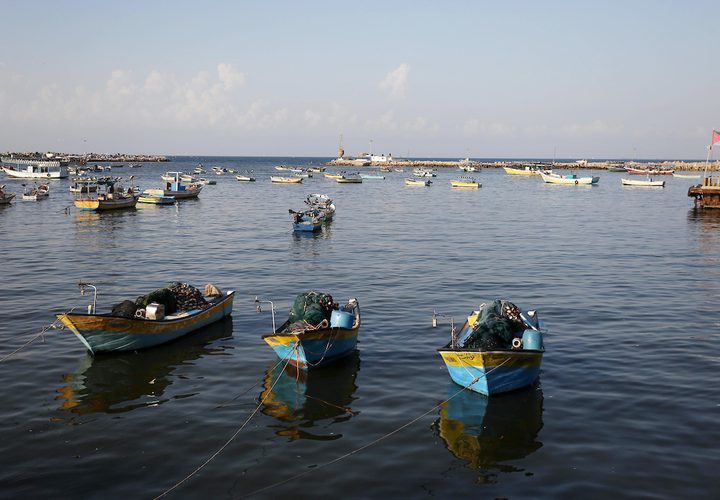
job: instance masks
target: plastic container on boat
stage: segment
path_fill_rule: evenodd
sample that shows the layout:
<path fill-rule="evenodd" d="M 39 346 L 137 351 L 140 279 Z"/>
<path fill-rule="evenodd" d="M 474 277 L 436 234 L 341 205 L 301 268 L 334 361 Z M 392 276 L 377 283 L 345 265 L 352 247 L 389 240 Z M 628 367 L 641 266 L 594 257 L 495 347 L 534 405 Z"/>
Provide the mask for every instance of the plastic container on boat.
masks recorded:
<path fill-rule="evenodd" d="M 355 316 L 349 312 L 337 310 L 333 310 L 331 314 L 330 321 L 330 327 L 336 328 L 334 327 L 349 329 L 353 327 Z"/>
<path fill-rule="evenodd" d="M 523 349 L 528 350 L 538 350 L 542 349 L 542 336 L 541 332 L 534 330 L 528 330 L 530 329 L 524 331 L 522 338 L 522 343 Z"/>

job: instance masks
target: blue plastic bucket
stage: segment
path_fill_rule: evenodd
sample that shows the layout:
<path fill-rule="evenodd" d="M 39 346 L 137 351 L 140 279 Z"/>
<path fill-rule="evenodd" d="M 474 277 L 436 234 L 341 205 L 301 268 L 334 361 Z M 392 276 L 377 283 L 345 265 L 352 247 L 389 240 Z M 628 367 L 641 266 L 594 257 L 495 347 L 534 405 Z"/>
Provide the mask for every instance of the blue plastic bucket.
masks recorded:
<path fill-rule="evenodd" d="M 522 341 L 523 349 L 530 350 L 538 350 L 542 349 L 542 335 L 539 331 L 531 330 L 525 330 L 522 337 Z"/>
<path fill-rule="evenodd" d="M 335 328 L 336 327 L 348 329 L 352 328 L 355 318 L 353 314 L 343 311 L 333 310 L 331 314 L 330 322 L 330 326 Z"/>

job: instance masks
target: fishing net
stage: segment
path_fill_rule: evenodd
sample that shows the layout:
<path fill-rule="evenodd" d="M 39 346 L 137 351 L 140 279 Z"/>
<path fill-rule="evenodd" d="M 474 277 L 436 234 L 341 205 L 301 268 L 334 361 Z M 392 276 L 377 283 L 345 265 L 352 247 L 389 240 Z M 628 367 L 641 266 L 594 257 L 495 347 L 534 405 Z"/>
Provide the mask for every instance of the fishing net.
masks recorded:
<path fill-rule="evenodd" d="M 164 305 L 166 315 L 170 315 L 174 313 L 179 309 L 175 295 L 169 288 L 161 288 L 152 291 L 146 295 L 140 296 L 136 299 L 135 304 L 140 308 L 145 308 L 150 303 L 156 303 Z"/>
<path fill-rule="evenodd" d="M 486 350 L 507 349 L 511 348 L 513 338 L 517 337 L 525 328 L 520 309 L 514 304 L 508 301 L 496 300 L 490 304 L 483 307 L 472 331 L 461 347 Z"/>
<path fill-rule="evenodd" d="M 335 304 L 331 295 L 313 291 L 308 291 L 297 296 L 290 310 L 289 317 L 289 322 L 294 323 L 300 321 L 304 321 L 315 326 L 319 324 L 324 320 L 329 321 L 332 309 L 337 308 L 337 304 Z"/>

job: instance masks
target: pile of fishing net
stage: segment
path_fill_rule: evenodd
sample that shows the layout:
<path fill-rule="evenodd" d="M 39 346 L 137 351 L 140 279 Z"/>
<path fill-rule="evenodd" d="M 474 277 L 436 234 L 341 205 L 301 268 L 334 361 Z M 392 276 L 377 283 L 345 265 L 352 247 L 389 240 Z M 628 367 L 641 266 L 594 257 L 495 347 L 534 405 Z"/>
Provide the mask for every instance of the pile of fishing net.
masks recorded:
<path fill-rule="evenodd" d="M 504 300 L 495 300 L 490 304 L 483 307 L 470 333 L 461 347 L 466 348 L 489 350 L 508 349 L 512 348 L 512 340 L 527 328 L 521 317 L 521 311 L 515 304 Z"/>
<path fill-rule="evenodd" d="M 177 312 L 208 308 L 210 304 L 205 299 L 200 290 L 186 283 L 178 282 L 171 282 L 164 287 L 154 290 L 147 294 L 140 296 L 134 301 L 126 300 L 116 305 L 112 309 L 112 315 L 131 318 L 135 316 L 137 311 L 144 308 L 151 303 L 157 303 L 163 305 L 166 315 L 171 315 Z"/>
<path fill-rule="evenodd" d="M 331 295 L 312 290 L 307 292 L 298 294 L 290 310 L 288 321 L 291 324 L 301 323 L 300 328 L 307 324 L 316 327 L 325 321 L 329 323 L 331 312 L 339 306 L 333 300 Z"/>

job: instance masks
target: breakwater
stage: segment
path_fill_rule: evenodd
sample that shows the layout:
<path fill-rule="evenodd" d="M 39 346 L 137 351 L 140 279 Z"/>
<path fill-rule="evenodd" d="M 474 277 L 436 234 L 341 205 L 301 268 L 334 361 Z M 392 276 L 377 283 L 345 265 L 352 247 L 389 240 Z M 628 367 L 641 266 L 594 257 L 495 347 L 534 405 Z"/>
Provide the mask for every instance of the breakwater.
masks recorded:
<path fill-rule="evenodd" d="M 523 167 L 527 165 L 549 169 L 593 169 L 600 170 L 618 166 L 624 166 L 647 167 L 651 162 L 631 162 L 611 161 L 593 162 L 589 161 L 571 162 L 562 162 L 504 161 L 489 162 L 475 161 L 417 160 L 372 161 L 357 159 L 342 159 L 338 158 L 327 162 L 326 166 L 351 167 L 381 167 L 394 168 L 419 167 L 442 168 L 458 168 L 471 166 L 481 168 Z M 652 162 L 653 166 L 668 169 L 694 171 L 704 171 L 707 164 L 703 161 L 687 162 L 683 161 L 662 161 Z M 720 171 L 720 160 L 708 163 L 708 171 Z"/>
<path fill-rule="evenodd" d="M 2 154 L 3 162 L 11 162 L 19 160 L 40 161 L 48 161 L 48 160 L 72 163 L 84 164 L 88 162 L 166 162 L 171 160 L 163 155 L 148 154 L 106 153 L 84 153 L 80 154 L 74 153 L 52 152 L 43 153 L 37 152 L 7 152 Z"/>

